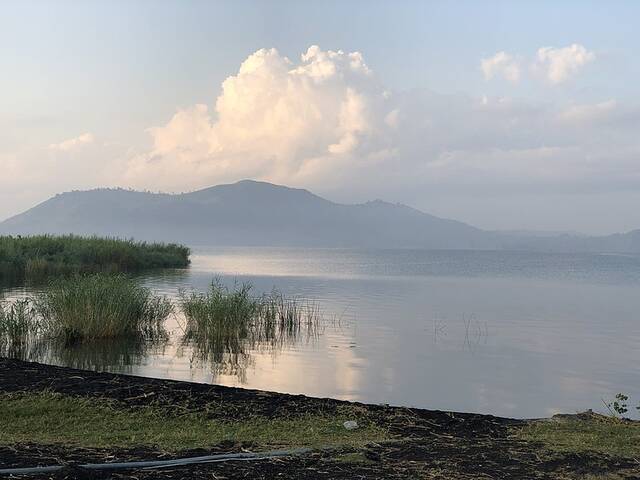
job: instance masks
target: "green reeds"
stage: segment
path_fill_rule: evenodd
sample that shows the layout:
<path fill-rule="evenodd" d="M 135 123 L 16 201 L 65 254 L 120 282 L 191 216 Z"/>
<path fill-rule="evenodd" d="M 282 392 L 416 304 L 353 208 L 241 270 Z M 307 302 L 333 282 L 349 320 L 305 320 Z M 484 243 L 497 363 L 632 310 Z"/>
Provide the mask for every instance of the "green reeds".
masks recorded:
<path fill-rule="evenodd" d="M 85 237 L 71 235 L 63 236 L 40 235 L 24 237 L 0 236 L 0 278 L 19 278 L 36 279 L 50 275 L 105 272 L 132 272 L 156 268 L 181 268 L 188 266 L 190 252 L 187 247 L 174 244 L 149 243 L 111 238 Z"/>
<path fill-rule="evenodd" d="M 55 337 L 60 337 L 68 341 L 134 336 L 155 336 L 162 330 L 162 323 L 172 311 L 172 304 L 163 297 L 154 296 L 150 291 L 134 280 L 124 275 L 93 274 L 59 279 L 50 283 L 49 287 L 35 297 L 35 308 L 47 330 Z"/>
<path fill-rule="evenodd" d="M 231 331 L 242 336 L 249 333 L 257 334 L 261 337 L 270 338 L 279 335 L 288 335 L 295 336 L 303 331 L 310 332 L 317 328 L 320 315 L 316 305 L 294 298 L 288 298 L 276 290 L 264 295 L 256 297 L 251 295 L 252 285 L 248 283 L 236 285 L 230 290 L 218 281 L 214 281 L 206 293 L 191 292 L 189 295 L 182 292 L 180 302 L 187 321 L 187 329 L 201 333 L 221 335 Z"/>
<path fill-rule="evenodd" d="M 192 345 L 198 358 L 202 360 L 208 360 L 222 370 L 233 372 L 247 362 L 249 350 L 266 347 L 274 351 L 286 344 L 294 342 L 304 337 L 308 338 L 315 337 L 320 333 L 320 314 L 316 305 L 296 298 L 288 298 L 276 291 L 257 297 L 251 295 L 252 286 L 247 283 L 236 285 L 230 290 L 217 281 L 213 281 L 207 293 L 182 293 L 180 303 L 187 322 L 183 342 Z"/>
<path fill-rule="evenodd" d="M 188 295 L 184 293 L 181 294 L 181 306 L 187 320 L 187 331 L 197 332 L 201 334 L 207 334 L 224 335 L 226 331 L 244 336 L 261 309 L 260 300 L 251 297 L 250 292 L 252 287 L 248 283 L 237 286 L 231 291 L 216 281 L 211 284 L 209 291 L 205 293 L 199 293 L 193 292 Z"/>
<path fill-rule="evenodd" d="M 32 303 L 27 299 L 19 299 L 10 304 L 0 301 L 0 352 L 12 356 L 20 356 L 23 351 L 36 339 L 41 332 L 42 328 L 42 324 L 34 313 Z"/>
<path fill-rule="evenodd" d="M 254 329 L 255 341 L 262 343 L 285 343 L 289 340 L 299 340 L 302 336 L 314 337 L 319 334 L 321 316 L 318 304 L 293 297 L 287 297 L 275 289 L 269 294 L 261 297 L 258 318 L 258 328 Z"/>
<path fill-rule="evenodd" d="M 88 348 L 91 352 L 103 348 L 110 352 L 118 346 L 108 340 L 116 340 L 125 347 L 123 355 L 141 355 L 148 346 L 162 346 L 169 339 L 163 323 L 173 310 L 173 304 L 165 298 L 154 295 L 136 280 L 123 274 L 98 274 L 59 277 L 30 299 L 18 300 L 0 305 L 0 354 L 8 351 L 7 346 L 23 346 L 22 351 L 59 356 L 68 355 L 64 363 L 71 363 L 76 356 L 81 360 L 87 354 L 77 347 Z M 214 281 L 206 293 L 181 293 L 180 305 L 187 321 L 181 346 L 192 347 L 196 360 L 212 362 L 217 372 L 233 373 L 240 376 L 249 364 L 255 351 L 268 351 L 274 353 L 286 346 L 302 340 L 313 340 L 320 335 L 321 317 L 316 304 L 296 298 L 288 298 L 275 290 L 268 294 L 253 297 L 251 284 L 237 285 L 230 289 Z M 26 357 L 14 347 L 10 356 Z M 87 364 L 100 364 L 101 353 L 95 360 L 89 360 Z M 114 350 L 115 355 L 106 360 L 121 363 Z"/>

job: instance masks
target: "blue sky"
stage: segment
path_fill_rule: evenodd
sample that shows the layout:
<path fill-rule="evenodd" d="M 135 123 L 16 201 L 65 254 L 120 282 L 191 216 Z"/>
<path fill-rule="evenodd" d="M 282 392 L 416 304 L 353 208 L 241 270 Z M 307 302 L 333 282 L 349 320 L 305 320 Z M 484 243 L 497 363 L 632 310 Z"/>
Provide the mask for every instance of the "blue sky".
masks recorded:
<path fill-rule="evenodd" d="M 340 146 L 341 164 L 333 157 L 327 163 L 345 173 L 337 177 L 308 166 L 320 157 L 296 136 L 286 148 L 263 155 L 275 159 L 273 166 L 241 157 L 242 145 L 225 137 L 236 149 L 222 161 L 212 150 L 232 151 L 217 132 L 206 148 L 171 137 L 173 151 L 161 150 L 164 159 L 186 149 L 202 156 L 174 163 L 177 176 L 185 166 L 211 161 L 197 176 L 210 184 L 238 179 L 243 175 L 307 187 L 341 201 L 358 201 L 376 197 L 405 202 L 440 215 L 458 218 L 488 228 L 574 229 L 597 232 L 640 227 L 640 217 L 628 203 L 636 200 L 639 146 L 632 138 L 637 135 L 640 71 L 637 60 L 639 4 L 635 2 L 494 2 L 256 1 L 252 2 L 144 1 L 4 1 L 0 6 L 0 160 L 14 176 L 1 199 L 0 219 L 17 212 L 59 190 L 114 184 L 179 192 L 204 185 L 187 177 L 182 185 L 165 181 L 142 156 L 157 158 L 167 135 L 181 126 L 148 134 L 151 127 L 168 127 L 176 113 L 204 103 L 210 109 L 196 121 L 220 122 L 215 106 L 223 80 L 238 74 L 241 63 L 258 50 L 274 48 L 295 67 L 309 47 L 317 44 L 322 51 L 360 52 L 372 74 L 366 79 L 352 77 L 314 94 L 343 96 L 354 89 L 367 112 L 366 127 L 349 127 L 349 137 L 326 142 L 351 142 L 349 156 Z M 534 66 L 540 48 L 564 49 L 578 44 L 588 59 L 556 83 L 550 82 L 548 65 Z M 507 115 L 475 120 L 480 126 L 498 122 L 477 142 L 466 121 L 476 101 L 511 107 Z M 518 81 L 504 79 L 500 65 L 488 79 L 481 68 L 481 60 L 491 58 L 503 51 L 518 71 Z M 507 172 L 495 152 L 513 152 L 526 157 L 521 169 Z M 397 109 L 399 121 L 387 144 L 381 145 L 383 119 Z M 88 133 L 84 153 L 67 148 L 49 148 Z M 557 119 L 579 116 L 587 123 L 550 129 L 542 127 Z M 575 219 L 598 210 L 616 209 L 617 218 L 579 220 Z M 47 171 L 49 180 L 20 171 L 20 166 Z M 55 172 L 74 167 L 78 172 L 63 182 Z M 561 213 L 548 208 L 560 200 L 572 206 Z M 439 138 L 421 147 L 420 138 L 438 133 Z M 546 155 L 561 154 L 559 162 L 545 165 Z M 512 206 L 514 201 L 530 214 L 526 219 Z M 312 124 L 300 134 L 307 140 L 313 136 Z M 362 170 L 378 179 L 362 183 Z M 324 125 L 340 118 L 325 112 Z M 422 132 L 410 129 L 428 117 Z M 531 177 L 543 167 L 558 171 Z M 130 158 L 135 158 L 137 177 L 131 175 Z M 542 156 L 539 165 L 530 156 L 534 150 Z M 393 96 L 383 107 L 376 98 Z M 149 167 L 148 185 L 140 178 Z M 242 168 L 229 167 L 231 162 L 243 162 Z M 167 159 L 164 174 L 173 170 Z M 509 121 L 521 127 L 505 129 Z M 453 110 L 448 95 L 457 99 Z M 602 158 L 611 149 L 612 160 Z M 89 175 L 99 169 L 101 177 Z"/>

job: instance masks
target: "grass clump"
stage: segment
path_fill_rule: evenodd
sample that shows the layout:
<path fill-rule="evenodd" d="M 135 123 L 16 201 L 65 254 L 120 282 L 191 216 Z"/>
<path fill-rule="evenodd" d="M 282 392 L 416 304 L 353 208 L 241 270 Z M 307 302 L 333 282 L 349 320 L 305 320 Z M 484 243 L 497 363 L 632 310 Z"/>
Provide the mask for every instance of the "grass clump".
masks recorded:
<path fill-rule="evenodd" d="M 221 370 L 240 371 L 249 359 L 248 350 L 260 347 L 280 347 L 288 342 L 299 340 L 303 336 L 315 338 L 319 334 L 320 317 L 317 307 L 294 298 L 288 298 L 276 291 L 260 296 L 252 296 L 252 285 L 247 283 L 236 285 L 230 290 L 218 281 L 213 281 L 207 293 L 192 292 L 188 294 L 182 293 L 180 303 L 186 319 L 184 342 L 194 346 L 198 357 L 202 360 L 206 359 L 217 365 Z"/>
<path fill-rule="evenodd" d="M 35 307 L 48 331 L 54 336 L 63 338 L 69 342 L 86 339 L 97 339 L 132 336 L 153 335 L 162 330 L 162 323 L 172 311 L 172 305 L 166 298 L 155 296 L 147 289 L 134 280 L 122 274 L 111 275 L 103 274 L 95 274 L 53 280 L 46 289 L 35 297 Z"/>
<path fill-rule="evenodd" d="M 191 292 L 190 294 L 181 293 L 181 306 L 188 322 L 187 327 L 193 331 L 197 330 L 203 334 L 214 334 L 237 333 L 241 335 L 247 331 L 260 312 L 261 307 L 260 300 L 252 297 L 250 293 L 252 287 L 249 283 L 237 286 L 231 291 L 215 280 L 206 293 Z"/>
<path fill-rule="evenodd" d="M 165 408 L 153 407 L 123 408 L 105 400 L 86 399 L 51 393 L 17 394 L 0 394 L 0 443 L 8 445 L 24 442 L 69 445 L 100 448 L 111 447 L 152 446 L 169 451 L 211 447 L 223 441 L 249 442 L 266 447 L 312 447 L 329 445 L 342 446 L 359 446 L 388 439 L 388 432 L 360 417 L 354 417 L 358 412 L 343 411 L 334 416 L 319 414 L 310 414 L 293 418 L 276 419 L 257 416 L 240 418 L 233 420 L 208 419 L 205 413 L 183 413 L 176 415 Z M 362 426 L 358 429 L 350 431 L 343 427 L 343 421 L 357 419 Z"/>
<path fill-rule="evenodd" d="M 10 304 L 0 301 L 0 352 L 14 356 L 22 351 L 40 334 L 42 326 L 34 314 L 32 303 L 27 299 L 17 300 Z"/>
<path fill-rule="evenodd" d="M 112 238 L 84 237 L 72 235 L 60 236 L 40 235 L 23 237 L 17 236 L 0 236 L 0 278 L 37 278 L 54 274 L 94 273 L 99 272 L 131 272 L 155 268 L 179 268 L 188 266 L 190 252 L 188 248 L 182 245 L 172 244 L 137 242 Z"/>
<path fill-rule="evenodd" d="M 579 452 L 598 452 L 617 456 L 639 458 L 640 454 L 640 422 L 619 419 L 595 414 L 591 414 L 588 418 L 581 415 L 575 418 L 559 419 L 554 418 L 550 421 L 537 421 L 529 423 L 524 427 L 515 430 L 515 436 L 520 439 L 542 443 L 547 448 L 553 451 L 574 453 Z"/>
<path fill-rule="evenodd" d="M 205 333 L 218 334 L 227 332 L 244 333 L 253 332 L 265 337 L 295 335 L 304 330 L 313 330 L 318 324 L 320 316 L 317 307 L 312 304 L 304 303 L 295 298 L 288 298 L 276 290 L 268 294 L 256 297 L 251 295 L 252 285 L 248 283 L 236 285 L 231 290 L 217 281 L 213 281 L 206 293 L 191 292 L 190 294 L 181 293 L 181 306 L 188 322 L 187 328 Z"/>

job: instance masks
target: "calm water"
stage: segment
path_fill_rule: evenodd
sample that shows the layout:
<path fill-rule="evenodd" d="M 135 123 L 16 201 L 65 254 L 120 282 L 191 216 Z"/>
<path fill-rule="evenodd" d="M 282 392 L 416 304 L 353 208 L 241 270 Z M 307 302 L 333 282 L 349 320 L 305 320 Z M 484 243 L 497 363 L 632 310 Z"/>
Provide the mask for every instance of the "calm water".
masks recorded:
<path fill-rule="evenodd" d="M 31 358 L 60 364 L 147 376 L 178 379 L 372 402 L 530 418 L 603 406 L 601 400 L 621 391 L 640 397 L 640 257 L 616 255 L 580 255 L 495 252 L 450 252 L 382 250 L 195 248 L 190 270 L 164 272 L 144 277 L 144 281 L 156 291 L 175 298 L 181 289 L 204 290 L 215 275 L 226 283 L 251 281 L 259 293 L 276 287 L 284 293 L 315 300 L 328 320 L 320 335 L 277 344 L 254 345 L 242 352 L 222 353 L 214 358 L 201 355 L 193 346 L 180 342 L 184 320 L 178 314 L 168 321 L 169 341 L 160 345 L 116 344 L 80 348 L 56 353 L 48 350 L 29 352 Z M 4 291 L 10 297 L 30 293 L 24 288 Z"/>

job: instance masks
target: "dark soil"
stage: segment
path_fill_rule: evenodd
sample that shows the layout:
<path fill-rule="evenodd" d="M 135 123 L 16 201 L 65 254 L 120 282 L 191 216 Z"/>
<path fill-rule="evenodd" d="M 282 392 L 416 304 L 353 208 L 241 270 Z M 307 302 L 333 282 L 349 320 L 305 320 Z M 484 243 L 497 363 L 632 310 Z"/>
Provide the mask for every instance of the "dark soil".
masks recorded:
<path fill-rule="evenodd" d="M 522 425 L 524 421 L 489 416 L 361 404 L 373 421 L 388 428 L 397 439 L 383 444 L 372 444 L 361 450 L 316 452 L 308 455 L 267 460 L 241 461 L 146 470 L 94 473 L 78 469 L 78 464 L 136 460 L 167 459 L 172 456 L 148 447 L 128 449 L 83 449 L 57 445 L 20 444 L 0 447 L 0 468 L 61 464 L 67 466 L 64 472 L 32 478 L 73 479 L 107 478 L 116 479 L 310 479 L 523 479 L 582 478 L 588 474 L 598 475 L 615 474 L 619 478 L 640 479 L 640 466 L 634 459 L 616 458 L 597 453 L 579 454 L 564 454 L 549 452 L 539 445 L 514 439 L 509 435 L 510 429 Z M 292 417 L 312 412 L 329 414 L 348 402 L 217 386 L 84 371 L 0 358 L 0 392 L 24 392 L 51 391 L 70 395 L 110 399 L 124 406 L 156 405 L 189 412 L 201 410 L 208 404 L 207 415 L 222 419 L 236 419 L 247 416 Z M 177 456 L 193 456 L 214 453 L 265 450 L 258 445 L 223 443 L 212 449 L 180 452 Z M 362 461 L 340 459 L 345 453 L 359 453 Z"/>

